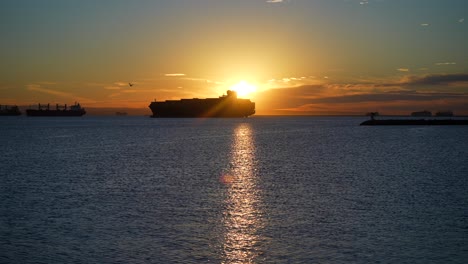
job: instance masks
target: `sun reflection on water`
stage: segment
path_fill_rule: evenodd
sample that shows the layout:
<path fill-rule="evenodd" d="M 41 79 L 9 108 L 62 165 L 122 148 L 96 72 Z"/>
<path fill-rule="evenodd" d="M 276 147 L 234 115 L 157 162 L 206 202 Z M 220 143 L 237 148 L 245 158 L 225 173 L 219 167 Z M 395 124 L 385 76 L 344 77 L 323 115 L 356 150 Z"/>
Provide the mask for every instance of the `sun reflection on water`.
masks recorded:
<path fill-rule="evenodd" d="M 258 233 L 263 226 L 262 213 L 260 209 L 260 193 L 257 185 L 258 179 L 255 170 L 255 146 L 251 127 L 247 124 L 240 124 L 235 130 L 233 143 L 231 149 L 230 170 L 228 175 L 223 176 L 222 182 L 226 184 L 228 189 L 225 204 L 225 209 L 223 213 L 224 228 L 223 263 L 258 263 L 260 254 L 259 245 L 261 238 Z"/>

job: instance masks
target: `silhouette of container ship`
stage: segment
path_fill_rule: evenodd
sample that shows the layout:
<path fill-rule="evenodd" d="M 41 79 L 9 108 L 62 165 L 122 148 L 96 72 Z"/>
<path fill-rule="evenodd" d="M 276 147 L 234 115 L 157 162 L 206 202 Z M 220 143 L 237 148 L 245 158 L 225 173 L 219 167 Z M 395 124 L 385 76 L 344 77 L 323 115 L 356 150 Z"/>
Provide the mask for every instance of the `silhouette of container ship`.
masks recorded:
<path fill-rule="evenodd" d="M 29 108 L 26 111 L 27 116 L 50 116 L 59 117 L 78 116 L 82 116 L 86 113 L 85 109 L 81 107 L 79 103 L 75 103 L 75 104 L 71 106 L 68 108 L 66 104 L 62 106 L 62 105 L 57 104 L 55 109 L 50 109 L 50 104 L 44 105 L 38 104 L 38 108 L 36 109 Z"/>
<path fill-rule="evenodd" d="M 152 117 L 187 117 L 191 118 L 202 117 L 246 117 L 255 114 L 255 103 L 250 101 L 249 99 L 238 99 L 235 91 L 228 90 L 226 95 L 224 95 L 218 98 L 212 98 L 200 99 L 196 98 L 190 99 L 172 100 L 168 100 L 161 102 L 153 101 L 149 106 L 153 114 Z"/>

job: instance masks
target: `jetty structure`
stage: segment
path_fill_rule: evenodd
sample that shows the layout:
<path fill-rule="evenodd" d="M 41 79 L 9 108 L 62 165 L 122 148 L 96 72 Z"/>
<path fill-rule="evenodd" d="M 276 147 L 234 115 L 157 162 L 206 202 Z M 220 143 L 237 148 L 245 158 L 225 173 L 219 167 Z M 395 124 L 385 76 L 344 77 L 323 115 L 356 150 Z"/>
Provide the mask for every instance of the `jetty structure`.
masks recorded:
<path fill-rule="evenodd" d="M 192 118 L 215 117 L 246 117 L 255 114 L 255 103 L 248 99 L 241 99 L 237 98 L 237 93 L 234 91 L 228 90 L 226 95 L 220 96 L 219 98 L 215 98 L 197 99 L 199 98 L 188 99 L 157 101 L 151 102 L 149 106 L 153 114 L 152 117 L 161 118 Z"/>
<path fill-rule="evenodd" d="M 65 104 L 66 105 L 62 105 L 56 104 L 56 105 L 55 109 L 51 108 L 50 104 L 44 105 L 38 104 L 37 109 L 35 109 L 31 107 L 26 110 L 27 117 L 28 116 L 36 117 L 40 116 L 61 117 L 75 117 L 82 116 L 86 113 L 85 109 L 81 107 L 80 103 L 75 102 L 75 104 L 69 107 Z"/>
<path fill-rule="evenodd" d="M 21 113 L 18 106 L 16 105 L 0 105 L 0 116 L 17 116 L 21 115 Z"/>
<path fill-rule="evenodd" d="M 389 126 L 412 125 L 434 125 L 438 126 L 443 125 L 468 125 L 468 119 L 443 119 L 439 118 L 431 119 L 416 119 L 412 118 L 406 119 L 376 119 L 374 114 L 370 114 L 371 119 L 363 122 L 359 125 L 364 126 Z"/>
<path fill-rule="evenodd" d="M 443 125 L 468 125 L 468 120 L 456 119 L 428 119 L 430 120 L 422 119 L 394 119 L 382 120 L 373 119 L 362 122 L 360 125 L 363 126 L 386 126 L 409 125 L 434 125 L 438 126 Z"/>

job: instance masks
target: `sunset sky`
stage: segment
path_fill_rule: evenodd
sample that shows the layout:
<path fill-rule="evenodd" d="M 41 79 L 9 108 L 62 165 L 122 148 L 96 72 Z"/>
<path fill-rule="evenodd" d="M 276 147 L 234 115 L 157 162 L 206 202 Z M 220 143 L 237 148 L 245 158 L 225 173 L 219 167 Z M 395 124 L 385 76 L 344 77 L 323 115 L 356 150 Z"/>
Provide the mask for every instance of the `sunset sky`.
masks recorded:
<path fill-rule="evenodd" d="M 168 99 L 218 97 L 232 87 L 250 87 L 251 92 L 243 96 L 256 102 L 257 114 L 362 114 L 369 111 L 378 111 L 384 114 L 404 114 L 420 110 L 452 110 L 457 114 L 468 114 L 468 11 L 468 0 L 218 0 L 133 0 L 69 0 L 6 0 L 0 2 L 0 104 L 72 103 L 77 100 L 86 107 L 125 107 L 146 108 L 151 101 Z"/>

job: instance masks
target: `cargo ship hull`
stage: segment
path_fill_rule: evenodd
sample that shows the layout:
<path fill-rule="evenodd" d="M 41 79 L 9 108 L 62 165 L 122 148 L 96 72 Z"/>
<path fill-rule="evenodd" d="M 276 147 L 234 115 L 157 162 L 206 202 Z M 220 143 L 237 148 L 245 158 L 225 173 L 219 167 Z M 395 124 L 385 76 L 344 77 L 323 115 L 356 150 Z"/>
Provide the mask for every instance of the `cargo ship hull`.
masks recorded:
<path fill-rule="evenodd" d="M 198 99 L 196 98 L 192 99 L 170 100 L 159 102 L 152 102 L 149 106 L 153 114 L 152 117 L 165 118 L 193 118 L 216 117 L 246 117 L 255 114 L 255 103 L 250 101 L 249 99 L 238 99 L 236 93 L 232 91 L 228 91 L 228 95 L 217 98 Z"/>
<path fill-rule="evenodd" d="M 62 106 L 58 104 L 56 105 L 55 109 L 51 109 L 49 104 L 45 105 L 38 104 L 37 110 L 32 108 L 26 110 L 26 114 L 27 116 L 36 117 L 44 116 L 53 117 L 77 117 L 82 116 L 86 113 L 85 109 L 81 107 L 80 103 L 76 103 L 68 108 L 66 104 Z"/>
<path fill-rule="evenodd" d="M 21 115 L 21 111 L 20 113 L 18 106 L 16 106 L 0 105 L 0 116 L 17 116 Z"/>
<path fill-rule="evenodd" d="M 0 116 L 17 116 L 21 115 L 21 112 L 17 112 L 13 111 L 14 112 L 0 112 Z"/>
<path fill-rule="evenodd" d="M 84 110 L 80 111 L 70 110 L 41 110 L 31 109 L 27 109 L 26 112 L 27 116 L 35 116 L 33 117 L 41 116 L 45 116 L 62 117 L 81 116 L 82 116 L 86 113 Z"/>

